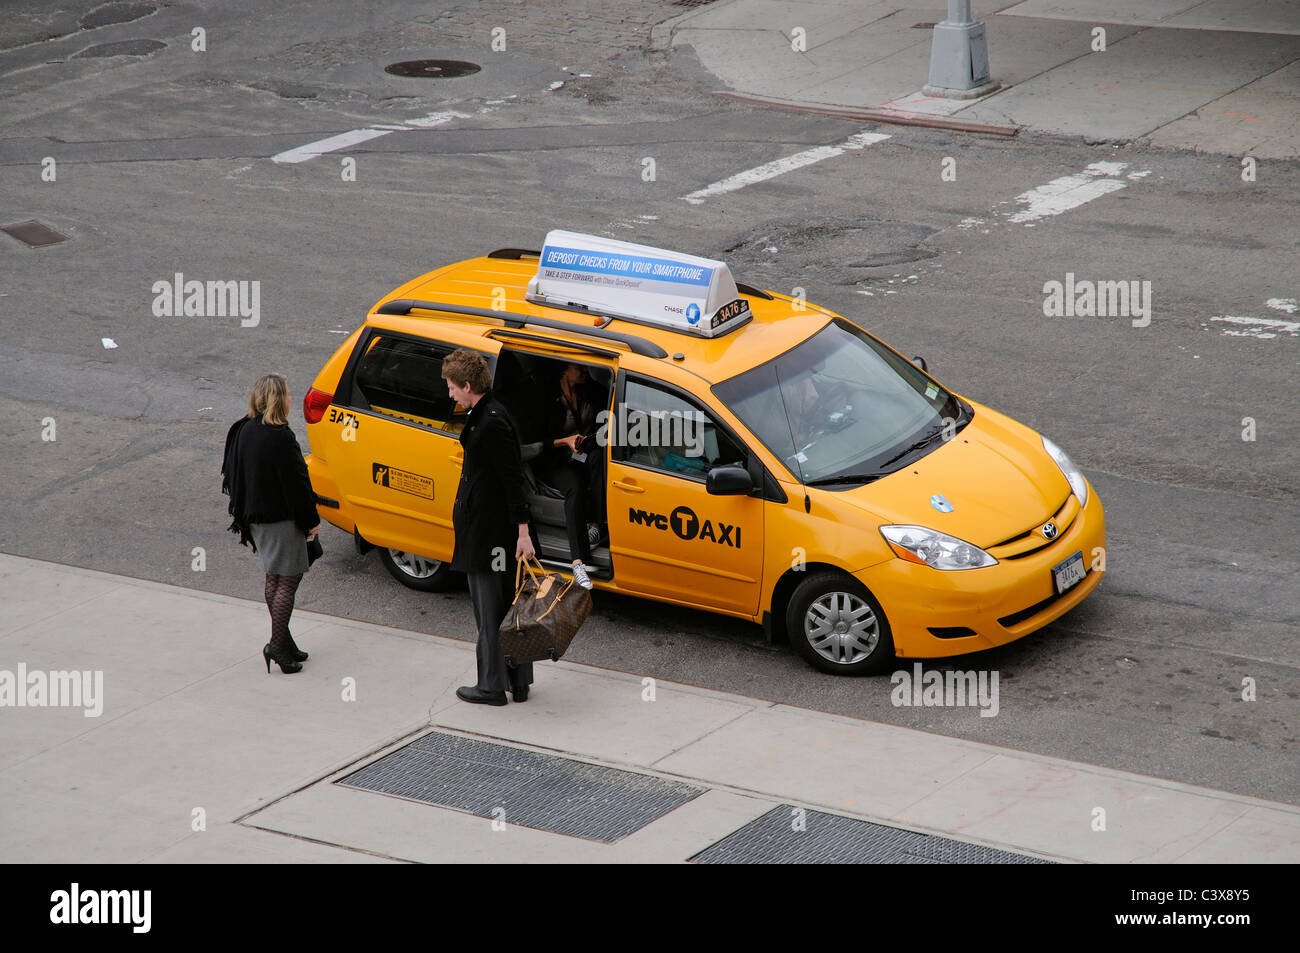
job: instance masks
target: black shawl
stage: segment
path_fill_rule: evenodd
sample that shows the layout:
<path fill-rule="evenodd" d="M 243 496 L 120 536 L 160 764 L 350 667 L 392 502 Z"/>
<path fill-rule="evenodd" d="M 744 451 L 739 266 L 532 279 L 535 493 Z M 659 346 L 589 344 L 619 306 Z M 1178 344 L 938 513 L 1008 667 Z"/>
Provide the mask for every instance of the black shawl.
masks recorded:
<path fill-rule="evenodd" d="M 256 546 L 252 538 L 248 520 L 244 515 L 247 511 L 246 505 L 247 489 L 242 478 L 242 469 L 238 457 L 237 438 L 242 427 L 249 423 L 252 418 L 245 416 L 235 422 L 230 428 L 226 439 L 222 469 L 222 492 L 230 497 L 228 511 L 232 518 L 228 531 L 239 534 L 241 545 L 249 545 L 256 553 Z"/>

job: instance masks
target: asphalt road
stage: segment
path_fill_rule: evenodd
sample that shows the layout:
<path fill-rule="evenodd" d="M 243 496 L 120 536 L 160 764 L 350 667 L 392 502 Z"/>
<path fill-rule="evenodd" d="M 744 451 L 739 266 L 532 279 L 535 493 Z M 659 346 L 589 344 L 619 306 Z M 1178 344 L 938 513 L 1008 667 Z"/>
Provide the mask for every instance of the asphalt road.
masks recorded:
<path fill-rule="evenodd" d="M 257 561 L 230 536 L 218 476 L 222 441 L 254 378 L 272 368 L 288 374 L 295 400 L 374 301 L 417 273 L 502 246 L 535 247 L 556 226 L 728 259 L 740 280 L 807 298 L 858 318 L 903 352 L 923 355 L 943 383 L 1052 436 L 1088 474 L 1106 506 L 1110 545 L 1105 582 L 1081 607 L 1039 633 L 998 650 L 938 665 L 1001 672 L 1000 711 L 892 707 L 889 678 L 844 679 L 817 673 L 750 623 L 604 594 L 572 652 L 573 660 L 1299 804 L 1300 428 L 1300 335 L 1228 317 L 1288 319 L 1271 300 L 1296 298 L 1300 166 L 1263 163 L 1257 182 L 1243 184 L 1236 159 L 1023 136 L 1011 140 L 884 126 L 743 106 L 712 95 L 718 84 L 686 52 L 645 54 L 651 24 L 679 12 L 667 4 L 619 2 L 549 5 L 317 2 L 65 5 L 65 13 L 30 13 L 29 4 L 0 0 L 0 205 L 5 223 L 36 219 L 70 237 L 37 249 L 0 237 L 0 551 L 254 599 L 262 595 Z M 405 590 L 328 526 L 325 557 L 302 586 L 301 608 L 468 639 L 473 618 L 465 591 L 432 596 Z M 154 316 L 152 284 L 180 272 L 189 278 L 261 282 L 259 320 Z M 1137 328 L 1128 317 L 1045 317 L 1044 284 L 1075 279 L 1151 281 L 1152 322 Z M 1121 189 L 1057 216 L 1013 222 L 1017 195 L 1098 162 L 1120 163 Z M 869 130 L 891 138 L 697 203 L 681 198 L 743 171 Z M 374 123 L 404 127 L 343 150 L 289 165 L 271 156 Z M 456 79 L 406 79 L 383 73 L 384 64 L 421 57 L 474 61 L 482 71 Z M 944 157 L 955 158 L 956 181 L 940 179 Z M 193 547 L 204 547 L 206 570 L 192 570 Z M 494 27 L 505 29 L 506 50 L 491 50 Z M 206 50 L 192 49 L 193 28 L 205 29 Z"/>

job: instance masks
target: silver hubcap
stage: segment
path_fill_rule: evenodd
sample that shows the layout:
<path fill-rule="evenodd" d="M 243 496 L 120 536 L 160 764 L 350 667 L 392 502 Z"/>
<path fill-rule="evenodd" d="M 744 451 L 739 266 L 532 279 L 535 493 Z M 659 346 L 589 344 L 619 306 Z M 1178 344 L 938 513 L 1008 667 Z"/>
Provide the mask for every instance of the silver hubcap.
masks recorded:
<path fill-rule="evenodd" d="M 805 616 L 804 624 L 805 638 L 818 654 L 832 662 L 845 665 L 862 661 L 876 648 L 880 637 L 879 623 L 869 605 L 856 594 L 845 592 L 833 592 L 822 596 L 811 604 Z"/>
<path fill-rule="evenodd" d="M 433 560 L 421 556 L 392 549 L 388 549 L 388 552 L 394 563 L 406 574 L 414 578 L 423 579 L 434 575 L 442 565 L 441 561 Z"/>

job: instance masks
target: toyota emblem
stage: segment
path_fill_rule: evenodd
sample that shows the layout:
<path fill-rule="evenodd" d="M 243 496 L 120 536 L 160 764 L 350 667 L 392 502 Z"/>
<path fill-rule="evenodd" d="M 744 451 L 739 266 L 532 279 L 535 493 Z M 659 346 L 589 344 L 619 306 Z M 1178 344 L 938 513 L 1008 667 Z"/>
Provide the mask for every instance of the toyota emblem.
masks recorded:
<path fill-rule="evenodd" d="M 1058 528 L 1054 522 L 1050 521 L 1045 523 L 1041 529 L 1042 534 L 1046 540 L 1050 541 L 1055 539 L 1059 532 Z"/>

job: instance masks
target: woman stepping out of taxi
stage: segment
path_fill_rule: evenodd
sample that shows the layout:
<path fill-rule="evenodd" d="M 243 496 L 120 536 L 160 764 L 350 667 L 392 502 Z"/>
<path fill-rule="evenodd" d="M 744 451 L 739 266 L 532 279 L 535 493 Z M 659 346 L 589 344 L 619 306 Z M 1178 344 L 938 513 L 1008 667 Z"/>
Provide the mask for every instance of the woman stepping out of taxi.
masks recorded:
<path fill-rule="evenodd" d="M 596 440 L 599 412 L 605 403 L 603 389 L 590 379 L 585 368 L 575 363 L 567 363 L 560 372 L 552 402 L 548 409 L 547 430 L 550 440 L 541 468 L 540 478 L 564 494 L 566 525 L 575 581 L 584 588 L 592 589 L 587 564 L 591 558 L 591 547 L 600 541 L 599 523 L 588 523 L 588 516 L 603 513 L 603 477 L 600 467 L 602 456 Z M 588 511 L 588 496 L 592 498 Z"/>

